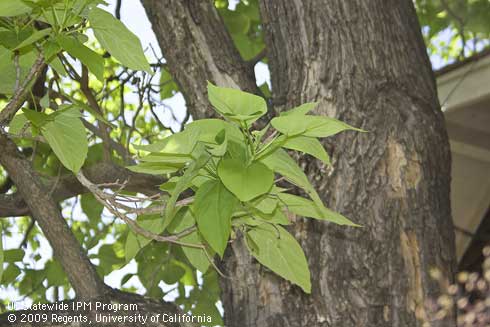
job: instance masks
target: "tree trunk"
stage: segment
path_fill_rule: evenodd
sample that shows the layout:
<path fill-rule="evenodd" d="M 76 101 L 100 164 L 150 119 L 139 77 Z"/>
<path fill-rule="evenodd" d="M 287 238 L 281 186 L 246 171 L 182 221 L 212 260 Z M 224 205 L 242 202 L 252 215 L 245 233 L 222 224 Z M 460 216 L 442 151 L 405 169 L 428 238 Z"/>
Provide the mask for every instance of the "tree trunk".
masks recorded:
<path fill-rule="evenodd" d="M 453 234 L 449 197 L 450 153 L 433 77 L 411 0 L 395 1 L 354 0 L 334 1 L 278 1 L 266 0 L 261 2 L 261 10 L 267 37 L 275 109 L 279 111 L 306 102 L 319 101 L 316 113 L 338 118 L 370 132 L 363 134 L 348 132 L 325 142 L 332 155 L 333 167 L 327 169 L 314 160 L 304 160 L 310 177 L 328 205 L 363 226 L 359 228 L 347 228 L 310 220 L 301 221 L 294 229 L 306 252 L 312 274 L 312 295 L 308 296 L 260 269 L 261 279 L 250 274 L 250 258 L 240 248 L 233 251 L 237 261 L 231 264 L 237 283 L 225 283 L 223 299 L 228 326 L 418 326 L 415 313 L 424 314 L 424 303 L 428 297 L 435 297 L 436 285 L 431 282 L 428 272 L 435 265 L 448 275 L 453 274 Z M 449 319 L 442 325 L 451 326 Z"/>
<path fill-rule="evenodd" d="M 415 314 L 424 315 L 424 301 L 436 296 L 437 286 L 427 276 L 431 267 L 438 267 L 448 276 L 452 276 L 454 264 L 454 242 L 449 198 L 450 152 L 434 80 L 412 1 L 408 0 L 280 1 L 264 0 L 260 3 L 272 80 L 273 104 L 277 112 L 311 101 L 319 101 L 316 113 L 337 118 L 364 129 L 369 133 L 345 132 L 324 142 L 332 157 L 333 167 L 324 167 L 315 160 L 301 159 L 311 179 L 328 206 L 364 226 L 360 228 L 348 228 L 312 220 L 298 219 L 292 230 L 305 250 L 312 274 L 312 295 L 305 295 L 299 289 L 257 265 L 238 238 L 225 258 L 225 272 L 234 279 L 222 279 L 226 327 L 269 326 L 421 326 Z M 216 53 L 230 51 L 229 37 L 219 32 L 213 42 L 222 42 L 217 48 L 203 45 L 202 40 L 209 41 L 220 22 L 209 1 L 183 2 L 171 7 L 172 1 L 143 0 L 166 59 L 172 65 L 170 69 L 190 103 L 190 111 L 200 118 L 204 115 L 195 105 L 207 106 L 200 83 L 208 79 L 222 85 L 250 89 L 249 72 L 236 56 L 218 57 Z M 453 326 L 453 319 L 448 319 L 439 326 Z M 226 69 L 214 69 L 218 64 Z"/>
<path fill-rule="evenodd" d="M 211 81 L 218 85 L 239 88 L 246 91 L 256 93 L 257 87 L 255 83 L 253 66 L 248 66 L 240 57 L 238 51 L 234 48 L 231 37 L 227 32 L 218 13 L 215 9 L 212 1 L 204 0 L 141 0 L 150 21 L 168 65 L 169 70 L 179 86 L 185 97 L 187 108 L 193 115 L 194 120 L 209 117 L 213 112 L 207 100 L 207 80 Z"/>

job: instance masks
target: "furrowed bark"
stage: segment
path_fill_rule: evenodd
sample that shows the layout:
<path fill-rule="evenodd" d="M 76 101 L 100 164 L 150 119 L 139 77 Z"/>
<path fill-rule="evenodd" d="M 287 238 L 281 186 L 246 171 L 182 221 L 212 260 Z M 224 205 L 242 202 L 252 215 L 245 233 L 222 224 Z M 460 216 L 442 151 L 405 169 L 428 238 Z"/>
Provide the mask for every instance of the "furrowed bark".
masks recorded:
<path fill-rule="evenodd" d="M 450 158 L 448 140 L 437 98 L 434 80 L 424 46 L 412 1 L 347 0 L 343 1 L 283 1 L 263 0 L 260 5 L 265 29 L 275 109 L 279 111 L 307 102 L 319 101 L 316 113 L 337 118 L 369 131 L 365 134 L 346 132 L 325 142 L 333 160 L 333 168 L 324 167 L 314 160 L 302 159 L 310 178 L 329 207 L 345 215 L 364 227 L 349 228 L 312 220 L 299 220 L 292 230 L 305 249 L 312 275 L 312 294 L 308 295 L 256 265 L 240 243 L 233 245 L 233 254 L 226 258 L 226 273 L 236 278 L 231 282 L 223 281 L 223 301 L 225 312 L 225 323 L 227 327 L 268 326 L 421 326 L 415 314 L 424 315 L 424 302 L 431 297 L 435 299 L 438 287 L 429 278 L 430 267 L 439 267 L 446 276 L 452 276 L 454 269 L 454 242 L 449 198 Z M 452 318 L 431 326 L 455 326 Z"/>
<path fill-rule="evenodd" d="M 18 150 L 15 144 L 6 136 L 0 133 L 0 163 L 12 179 L 27 205 L 32 216 L 36 220 L 53 249 L 54 255 L 65 271 L 70 282 L 78 297 L 82 299 L 96 298 L 104 295 L 107 289 L 70 229 L 60 212 L 55 201 L 51 197 L 48 190 L 44 186 L 30 164 Z"/>
<path fill-rule="evenodd" d="M 207 80 L 213 82 L 220 86 L 239 88 L 252 93 L 257 93 L 253 69 L 243 61 L 233 44 L 232 40 L 214 6 L 212 1 L 202 0 L 193 1 L 187 0 L 141 0 L 144 6 L 165 58 L 170 72 L 175 79 L 186 100 L 187 108 L 195 120 L 207 117 L 213 112 L 207 100 Z"/>

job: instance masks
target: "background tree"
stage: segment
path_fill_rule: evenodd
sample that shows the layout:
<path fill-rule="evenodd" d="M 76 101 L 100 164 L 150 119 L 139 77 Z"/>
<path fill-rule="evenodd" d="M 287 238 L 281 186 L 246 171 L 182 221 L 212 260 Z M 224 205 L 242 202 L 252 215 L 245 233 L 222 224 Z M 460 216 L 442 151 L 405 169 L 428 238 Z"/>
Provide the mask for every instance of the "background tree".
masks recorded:
<path fill-rule="evenodd" d="M 82 171 L 91 183 L 84 186 L 67 168 L 78 158 L 62 157 L 47 135 L 25 134 L 26 129 L 10 124 L 7 134 L 1 134 L 0 163 L 5 170 L 0 203 L 1 216 L 19 218 L 2 220 L 5 235 L 17 229 L 26 233 L 19 249 L 5 250 L 2 282 L 38 302 L 71 298 L 71 287 L 79 298 L 141 303 L 149 313 L 161 310 L 180 311 L 174 306 L 109 289 L 100 278 L 125 265 L 128 254 L 128 227 L 120 223 L 97 202 L 93 185 L 127 191 L 128 200 L 137 193 L 153 196 L 164 181 L 163 177 L 132 172 L 122 167 L 135 163 L 133 144 L 153 143 L 180 128 L 191 118 L 200 119 L 214 115 L 207 100 L 206 80 L 221 86 L 237 88 L 268 98 L 269 118 L 305 102 L 319 102 L 314 114 L 338 118 L 370 132 L 365 134 L 342 134 L 324 143 L 332 159 L 332 168 L 308 157 L 297 157 L 326 204 L 364 227 L 357 229 L 297 218 L 291 229 L 305 251 L 311 271 L 312 289 L 311 296 L 257 264 L 247 251 L 240 232 L 218 265 L 225 277 L 220 278 L 221 298 L 216 270 L 210 269 L 200 278 L 179 247 L 153 241 L 141 249 L 135 257 L 137 271 L 123 277 L 121 290 L 133 292 L 135 287 L 123 287 L 131 278 L 140 280 L 147 296 L 161 300 L 170 288 L 161 288 L 160 280 L 175 286 L 175 303 L 193 314 L 208 313 L 219 323 L 221 318 L 214 304 L 220 297 L 224 307 L 225 326 L 301 326 L 418 325 L 416 314 L 424 318 L 424 302 L 438 287 L 428 279 L 429 267 L 438 266 L 449 276 L 453 273 L 454 250 L 449 201 L 449 149 L 431 68 L 412 1 L 383 2 L 350 0 L 339 3 L 320 1 L 301 2 L 242 1 L 231 11 L 226 1 L 143 1 L 165 59 L 151 64 L 156 76 L 140 71 L 151 71 L 144 60 L 132 60 L 140 51 L 98 35 L 87 44 L 101 54 L 82 52 L 65 40 L 58 41 L 66 52 L 46 64 L 46 28 L 59 26 L 63 11 L 40 12 L 33 24 L 30 20 L 23 29 L 11 31 L 16 19 L 2 18 L 0 35 L 3 76 L 0 91 L 7 95 L 22 86 L 22 90 L 0 113 L 3 124 L 23 104 L 33 112 L 67 109 L 59 104 L 68 102 L 84 112 L 81 129 L 90 131 L 87 145 L 71 144 L 87 154 Z M 484 46 L 488 31 L 465 29 L 451 13 L 456 3 L 416 2 L 423 27 L 423 33 L 433 50 L 434 39 L 441 30 L 458 29 L 453 38 L 466 42 L 471 37 L 478 46 Z M 50 241 L 56 260 L 50 260 L 41 268 L 27 264 L 31 260 L 36 261 L 45 236 Z M 183 115 L 167 109 L 164 100 L 180 90 L 186 99 L 187 113 Z M 268 63 L 271 74 L 272 90 L 266 84 L 257 86 L 253 69 L 257 61 Z M 87 18 L 92 28 L 109 20 L 114 25 L 101 27 L 99 32 L 116 25 L 104 14 L 101 20 Z M 480 13 L 487 3 L 463 4 L 468 13 Z M 443 59 L 450 60 L 469 52 L 441 51 Z M 3 15 L 18 17 L 29 13 L 30 2 L 26 0 L 24 10 Z M 43 46 L 45 57 L 36 57 L 33 45 Z M 24 86 L 18 76 L 36 82 Z M 75 5 L 95 3 L 99 1 L 73 1 Z M 82 19 L 77 27 L 84 28 L 87 20 Z M 75 34 L 82 44 L 88 40 Z M 25 247 L 32 258 L 24 258 Z M 61 6 L 67 1 L 53 1 Z"/>

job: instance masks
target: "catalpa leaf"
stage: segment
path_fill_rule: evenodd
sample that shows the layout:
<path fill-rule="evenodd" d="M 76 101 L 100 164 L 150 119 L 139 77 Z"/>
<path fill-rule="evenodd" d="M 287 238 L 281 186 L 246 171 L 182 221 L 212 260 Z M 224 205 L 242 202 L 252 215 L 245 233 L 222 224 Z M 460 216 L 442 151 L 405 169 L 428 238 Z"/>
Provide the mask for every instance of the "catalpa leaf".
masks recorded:
<path fill-rule="evenodd" d="M 145 71 L 153 75 L 153 73 L 145 56 L 139 39 L 122 23 L 111 14 L 96 7 L 90 10 L 88 17 L 91 26 L 94 31 L 95 36 L 102 46 L 111 53 L 112 56 L 130 69 Z"/>
<path fill-rule="evenodd" d="M 208 250 L 186 246 L 182 246 L 182 250 L 189 261 L 194 267 L 203 273 L 206 272 L 209 267 L 210 263 L 208 255 L 204 252 Z M 179 233 L 195 225 L 195 220 L 192 214 L 191 210 L 183 209 L 182 212 L 181 219 L 180 220 L 176 218 L 173 223 L 177 226 L 170 225 L 168 228 L 171 233 Z M 199 235 L 198 231 L 195 231 L 187 235 L 186 235 L 180 239 L 181 242 L 189 244 L 202 244 L 204 243 Z M 209 255 L 210 259 L 212 256 L 210 253 Z"/>
<path fill-rule="evenodd" d="M 228 241 L 231 229 L 231 217 L 234 209 L 238 201 L 232 193 L 228 191 L 226 187 L 218 180 L 210 180 L 202 185 L 196 193 L 193 205 L 193 209 L 196 221 L 200 232 L 205 239 L 214 250 L 222 257 Z"/>
<path fill-rule="evenodd" d="M 167 203 L 165 209 L 165 219 L 164 230 L 172 221 L 177 211 L 176 206 L 177 200 L 181 193 L 190 187 L 194 178 L 198 175 L 200 170 L 210 159 L 209 155 L 202 155 L 195 161 L 191 162 L 184 172 L 182 176 L 177 180 L 175 186 Z"/>
<path fill-rule="evenodd" d="M 223 130 L 225 130 L 227 139 L 231 140 L 238 143 L 244 142 L 244 136 L 236 126 L 232 124 L 219 119 L 202 119 L 190 123 L 186 125 L 184 131 L 192 133 L 198 134 L 199 141 L 212 144 L 216 143 L 216 138 L 219 133 Z"/>
<path fill-rule="evenodd" d="M 218 165 L 218 175 L 225 186 L 242 201 L 248 201 L 268 192 L 272 188 L 274 175 L 272 170 L 262 163 L 258 162 L 253 162 L 247 165 L 243 160 L 235 159 L 223 158 Z"/>
<path fill-rule="evenodd" d="M 330 160 L 328 155 L 323 146 L 317 138 L 308 137 L 300 135 L 289 138 L 287 138 L 281 146 L 285 148 L 303 152 L 313 156 L 322 161 L 326 165 L 330 165 Z"/>
<path fill-rule="evenodd" d="M 235 89 L 218 87 L 208 82 L 208 97 L 210 102 L 213 106 L 220 114 L 233 120 L 243 121 L 250 125 L 251 124 L 267 112 L 267 105 L 264 99 L 258 96 Z"/>
<path fill-rule="evenodd" d="M 41 126 L 41 134 L 43 135 L 57 157 L 66 168 L 76 173 L 80 170 L 87 156 L 88 150 L 88 145 L 86 131 L 80 119 L 78 110 L 73 109 L 55 116 L 54 119 L 47 122 Z M 23 112 L 27 114 L 28 110 Z"/>
<path fill-rule="evenodd" d="M 162 140 L 148 145 L 134 145 L 135 149 L 140 150 L 156 153 L 162 153 L 180 155 L 190 155 L 195 147 L 199 138 L 199 131 L 194 129 L 187 130 L 187 129 L 182 132 L 177 133 L 170 135 Z"/>
<path fill-rule="evenodd" d="M 26 39 L 21 42 L 20 44 L 16 46 L 13 50 L 17 50 L 30 45 L 40 40 L 51 33 L 52 29 L 51 28 L 47 28 L 45 29 L 36 31 L 30 36 Z"/>
<path fill-rule="evenodd" d="M 157 175 L 163 175 L 172 173 L 176 172 L 181 169 L 182 165 L 174 165 L 169 163 L 153 162 L 142 162 L 137 165 L 125 167 L 133 172 L 150 174 Z"/>
<path fill-rule="evenodd" d="M 278 196 L 281 201 L 287 210 L 297 215 L 307 217 L 314 218 L 327 221 L 332 222 L 339 225 L 343 225 L 354 226 L 359 227 L 359 226 L 340 214 L 333 211 L 329 209 L 324 206 L 319 207 L 316 203 L 305 198 L 286 193 L 279 193 Z"/>
<path fill-rule="evenodd" d="M 327 137 L 338 133 L 345 130 L 363 131 L 362 129 L 358 129 L 336 119 L 327 117 L 305 115 L 298 119 L 293 115 L 287 115 L 278 117 L 272 119 L 271 123 L 274 128 L 283 134 L 290 136 L 301 135 L 311 137 Z"/>
<path fill-rule="evenodd" d="M 145 238 L 145 237 L 130 230 L 128 233 L 125 246 L 125 258 L 127 263 L 136 256 L 141 249 L 151 242 L 151 239 Z M 137 222 L 140 227 L 146 230 L 156 234 L 160 234 L 163 230 L 163 226 L 164 222 L 163 218 L 157 215 L 151 215 L 149 216 L 144 216 L 138 217 Z"/>
<path fill-rule="evenodd" d="M 29 13 L 31 12 L 31 8 L 22 1 L 20 0 L 1 0 L 0 3 L 0 17 L 5 17 L 22 15 L 23 14 Z"/>
<path fill-rule="evenodd" d="M 318 194 L 314 188 L 309 181 L 307 176 L 294 160 L 289 156 L 287 152 L 282 149 L 279 149 L 260 159 L 260 162 L 264 163 L 268 167 L 274 171 L 278 173 L 284 177 L 290 182 L 295 185 L 303 189 L 318 206 L 323 206 L 323 203 Z"/>
<path fill-rule="evenodd" d="M 287 111 L 282 112 L 279 116 L 299 116 L 308 114 L 309 112 L 315 108 L 318 104 L 317 102 L 312 102 L 314 103 L 306 103 L 294 108 Z"/>
<path fill-rule="evenodd" d="M 61 47 L 66 51 L 72 56 L 80 60 L 88 69 L 91 72 L 96 76 L 99 81 L 103 81 L 104 79 L 103 75 L 104 71 L 104 60 L 102 56 L 87 47 L 78 41 L 76 38 L 60 35 L 57 40 Z"/>
<path fill-rule="evenodd" d="M 3 224 L 4 223 L 0 222 L 0 281 L 2 281 L 3 269 L 4 263 L 4 259 L 3 240 Z"/>
<path fill-rule="evenodd" d="M 310 274 L 307 261 L 303 251 L 301 247 L 291 234 L 290 234 L 283 228 L 277 225 L 263 224 L 252 229 L 247 232 L 248 237 L 252 240 L 256 248 L 248 246 L 251 253 L 261 264 L 267 267 L 280 276 L 298 285 L 307 293 L 311 293 L 311 287 Z"/>

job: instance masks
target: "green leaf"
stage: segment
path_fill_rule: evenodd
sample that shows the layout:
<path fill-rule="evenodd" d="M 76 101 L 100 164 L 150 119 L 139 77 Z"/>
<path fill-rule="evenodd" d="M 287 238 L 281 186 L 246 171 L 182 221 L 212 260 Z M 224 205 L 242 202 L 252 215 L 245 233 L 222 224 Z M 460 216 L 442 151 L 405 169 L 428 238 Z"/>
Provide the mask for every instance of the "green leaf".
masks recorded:
<path fill-rule="evenodd" d="M 19 262 L 23 261 L 25 254 L 24 250 L 20 249 L 10 249 L 8 250 L 4 250 L 4 254 L 3 252 L 4 258 L 4 262 L 11 263 L 15 262 Z M 1 249 L 1 245 L 0 247 Z"/>
<path fill-rule="evenodd" d="M 271 188 L 273 184 L 274 174 L 267 166 L 259 162 L 253 162 L 247 165 L 243 160 L 233 159 L 223 158 L 218 165 L 218 175 L 225 186 L 242 201 L 248 201 L 261 195 L 268 192 Z"/>
<path fill-rule="evenodd" d="M 345 123 L 333 118 L 318 116 L 303 115 L 300 120 L 294 114 L 273 118 L 271 121 L 272 126 L 277 130 L 282 133 L 289 136 L 300 135 L 311 137 L 327 137 L 338 133 L 345 130 L 364 131 L 361 129 L 355 128 Z"/>
<path fill-rule="evenodd" d="M 46 124 L 46 122 L 54 120 L 54 116 L 50 116 L 42 112 L 37 112 L 37 111 L 24 108 L 22 108 L 22 110 L 25 116 L 32 124 L 38 128 L 42 128 L 41 127 Z"/>
<path fill-rule="evenodd" d="M 0 93 L 3 94 L 9 95 L 13 93 L 16 82 L 17 76 L 17 71 L 15 67 L 14 60 L 13 52 L 7 49 L 0 45 Z M 37 51 L 31 51 L 20 55 L 19 59 L 20 73 L 20 82 L 22 83 L 27 75 L 32 66 L 36 59 L 37 55 Z M 0 34 L 0 42 L 3 36 Z"/>
<path fill-rule="evenodd" d="M 323 206 L 319 207 L 316 203 L 302 197 L 301 197 L 286 193 L 279 193 L 278 196 L 285 206 L 286 206 L 287 210 L 297 215 L 307 217 L 314 218 L 331 222 L 341 225 L 355 226 L 359 227 L 359 226 L 340 214 L 333 211 Z"/>
<path fill-rule="evenodd" d="M 205 253 L 206 250 L 184 246 L 182 246 L 182 250 L 191 264 L 197 269 L 203 273 L 205 273 L 210 266 L 210 262 L 207 255 Z M 204 244 L 197 232 L 194 232 L 181 238 L 182 242 L 193 244 Z"/>
<path fill-rule="evenodd" d="M 216 143 L 216 145 L 212 144 L 209 145 L 207 151 L 212 155 L 218 157 L 222 157 L 226 153 L 227 147 L 228 142 L 227 141 L 226 130 L 224 129 L 219 133 L 218 133 L 215 139 Z"/>
<path fill-rule="evenodd" d="M 189 155 L 185 155 L 161 153 L 153 153 L 151 154 L 140 158 L 140 161 L 147 162 L 165 163 L 175 165 L 176 167 L 180 166 L 184 166 L 187 162 L 191 161 L 193 159 Z"/>
<path fill-rule="evenodd" d="M 47 29 L 39 30 L 35 31 L 33 34 L 23 41 L 12 50 L 17 50 L 30 45 L 42 39 L 46 36 L 50 34 L 52 30 L 51 28 L 45 28 Z"/>
<path fill-rule="evenodd" d="M 201 119 L 188 124 L 185 127 L 185 131 L 195 133 L 199 135 L 198 137 L 199 141 L 212 144 L 216 143 L 216 138 L 218 134 L 224 129 L 226 133 L 226 137 L 230 140 L 235 142 L 240 143 L 244 142 L 244 136 L 236 126 L 220 119 Z"/>
<path fill-rule="evenodd" d="M 102 213 L 104 208 L 102 204 L 97 201 L 93 194 L 89 192 L 81 195 L 81 202 L 80 200 L 82 210 L 86 215 L 91 223 L 97 223 L 100 221 Z"/>
<path fill-rule="evenodd" d="M 114 124 L 110 122 L 99 113 L 92 107 L 80 101 L 73 98 L 68 95 L 64 95 L 73 103 L 72 107 L 89 112 L 92 115 L 98 120 L 103 122 L 108 126 L 110 126 L 114 128 L 118 127 Z"/>
<path fill-rule="evenodd" d="M 162 68 L 161 70 L 160 81 L 160 95 L 162 100 L 165 99 L 172 97 L 173 95 L 179 91 L 177 84 L 175 82 L 170 74 L 166 68 Z"/>
<path fill-rule="evenodd" d="M 75 38 L 61 35 L 57 39 L 60 46 L 72 56 L 80 60 L 96 77 L 100 81 L 104 81 L 104 58 L 100 55 L 87 47 Z"/>
<path fill-rule="evenodd" d="M 277 149 L 277 150 L 259 160 L 263 163 L 268 167 L 274 171 L 278 173 L 284 177 L 290 182 L 295 185 L 303 189 L 318 206 L 323 206 L 323 203 L 318 194 L 314 188 L 309 181 L 306 175 L 293 159 L 289 156 L 287 152 L 282 149 Z"/>
<path fill-rule="evenodd" d="M 269 224 L 263 224 L 248 231 L 247 235 L 254 243 L 258 247 L 258 251 L 249 245 L 249 251 L 260 263 L 269 268 L 277 274 L 286 279 L 298 285 L 307 293 L 311 292 L 310 274 L 306 258 L 301 247 L 292 235 L 288 233 L 285 229 L 277 225 L 273 226 Z"/>
<path fill-rule="evenodd" d="M 16 114 L 12 120 L 9 125 L 9 133 L 12 134 L 17 134 L 21 133 L 24 128 L 24 127 L 28 122 L 27 118 L 26 118 L 25 114 Z M 30 128 L 26 128 L 26 132 L 30 132 Z"/>
<path fill-rule="evenodd" d="M 260 162 L 264 163 L 268 168 L 282 175 L 289 181 L 295 185 L 300 187 L 307 191 L 315 189 L 310 183 L 306 175 L 293 159 L 289 156 L 287 152 L 281 149 L 279 149 L 274 152 L 260 159 Z"/>
<path fill-rule="evenodd" d="M 210 102 L 219 113 L 225 117 L 245 122 L 250 125 L 251 124 L 267 112 L 267 105 L 264 99 L 258 96 L 235 89 L 218 87 L 208 82 L 208 97 Z"/>
<path fill-rule="evenodd" d="M 135 149 L 155 153 L 161 153 L 181 155 L 190 155 L 194 149 L 197 143 L 199 136 L 199 131 L 195 130 L 183 130 L 185 131 L 170 135 L 162 140 L 148 145 L 134 145 Z"/>
<path fill-rule="evenodd" d="M 2 281 L 1 279 L 2 284 L 7 285 L 13 283 L 16 279 L 21 273 L 20 269 L 14 264 L 12 263 L 7 266 L 7 267 L 3 272 L 2 277 Z"/>
<path fill-rule="evenodd" d="M 22 0 L 0 0 L 0 17 L 18 16 L 19 15 L 25 14 L 31 12 L 31 8 L 25 4 Z"/>
<path fill-rule="evenodd" d="M 317 138 L 308 137 L 299 135 L 289 138 L 288 137 L 282 145 L 282 147 L 294 150 L 303 152 L 311 155 L 315 157 L 325 163 L 325 165 L 330 165 L 330 160 L 328 155 L 323 146 Z"/>
<path fill-rule="evenodd" d="M 266 214 L 255 209 L 249 209 L 250 216 L 245 216 L 233 219 L 232 222 L 233 225 L 238 226 L 245 224 L 251 226 L 256 226 L 260 225 L 264 223 L 284 225 L 288 225 L 291 223 L 285 215 L 281 208 L 277 208 L 270 214 Z"/>
<path fill-rule="evenodd" d="M 171 285 L 177 283 L 182 277 L 185 273 L 185 269 L 182 267 L 178 265 L 173 262 L 170 262 L 164 266 L 163 271 L 160 275 L 162 279 L 167 285 Z"/>
<path fill-rule="evenodd" d="M 268 84 L 265 81 L 263 84 L 259 86 L 260 91 L 261 91 L 263 96 L 268 99 L 271 98 L 272 94 Z"/>
<path fill-rule="evenodd" d="M 173 173 L 178 171 L 183 166 L 179 165 L 174 165 L 166 163 L 154 162 L 142 162 L 137 165 L 131 166 L 127 166 L 126 168 L 131 171 L 139 173 L 143 173 L 157 175 L 163 175 Z"/>
<path fill-rule="evenodd" d="M 137 234 L 130 230 L 127 236 L 125 246 L 125 256 L 126 262 L 131 261 L 138 253 L 141 249 L 152 241 L 139 234 Z M 137 219 L 137 222 L 140 227 L 153 233 L 159 234 L 163 232 L 163 226 L 164 222 L 163 218 L 157 215 L 153 215 L 149 216 L 142 216 Z"/>
<path fill-rule="evenodd" d="M 185 246 L 182 246 L 182 249 L 186 257 L 193 266 L 203 273 L 205 273 L 209 267 L 210 263 L 209 259 L 205 252 L 207 250 Z M 178 213 L 184 212 L 180 215 L 182 219 L 174 219 L 173 223 L 168 227 L 169 231 L 174 234 L 179 233 L 195 225 L 196 223 L 195 219 L 192 214 L 191 210 L 183 209 Z M 202 244 L 204 243 L 196 230 L 192 233 L 181 238 L 180 241 L 191 244 Z M 208 257 L 213 257 L 210 253 Z"/>
<path fill-rule="evenodd" d="M 235 11 L 226 10 L 221 11 L 221 15 L 226 26 L 230 34 L 247 34 L 250 28 L 250 18 L 243 14 Z"/>
<path fill-rule="evenodd" d="M 222 257 L 230 235 L 231 227 L 231 216 L 237 203 L 237 199 L 225 187 L 219 180 L 212 180 L 205 183 L 197 190 L 193 207 L 195 218 L 198 225 L 199 231 L 212 248 Z"/>
<path fill-rule="evenodd" d="M 207 299 L 199 299 L 195 306 L 192 310 L 192 314 L 195 316 L 202 316 L 209 317 L 212 322 L 208 324 L 203 324 L 203 326 L 222 326 L 224 325 L 220 311 L 217 309 L 216 304 L 211 301 Z"/>
<path fill-rule="evenodd" d="M 0 281 L 2 281 L 3 272 L 4 260 L 3 240 L 3 222 L 0 222 Z"/>
<path fill-rule="evenodd" d="M 305 115 L 309 113 L 312 110 L 318 105 L 318 102 L 314 102 L 310 103 L 306 103 L 294 108 L 287 111 L 282 112 L 279 116 L 288 116 Z"/>
<path fill-rule="evenodd" d="M 48 62 L 53 59 L 55 55 L 59 53 L 62 49 L 60 45 L 56 42 L 52 40 L 49 40 L 43 44 L 44 56 L 47 62 Z"/>
<path fill-rule="evenodd" d="M 263 213 L 268 214 L 272 214 L 276 208 L 278 203 L 276 199 L 272 198 L 268 195 L 265 195 L 261 197 L 250 202 L 251 205 L 255 208 Z"/>
<path fill-rule="evenodd" d="M 264 41 L 260 38 L 253 38 L 248 35 L 238 34 L 232 34 L 231 36 L 235 45 L 237 48 L 243 60 L 247 61 L 251 60 L 257 56 L 264 48 Z"/>
<path fill-rule="evenodd" d="M 111 53 L 112 56 L 130 69 L 145 71 L 153 75 L 153 73 L 145 56 L 139 39 L 122 23 L 111 14 L 96 7 L 90 10 L 88 17 L 91 26 L 94 31 L 95 36 L 102 46 Z"/>
<path fill-rule="evenodd" d="M 43 135 L 57 157 L 66 168 L 76 173 L 80 170 L 87 156 L 88 146 L 86 131 L 80 119 L 78 118 L 80 114 L 76 109 L 71 109 L 55 116 L 53 120 L 46 122 L 41 128 L 41 134 Z"/>
<path fill-rule="evenodd" d="M 64 271 L 60 263 L 56 260 L 52 260 L 52 261 L 47 262 L 45 266 L 45 271 L 47 279 L 48 286 L 60 286 L 64 284 L 65 282 L 66 276 Z"/>
<path fill-rule="evenodd" d="M 209 159 L 209 155 L 202 155 L 195 161 L 191 162 L 187 168 L 182 176 L 178 179 L 169 199 L 168 200 L 165 207 L 165 219 L 164 230 L 172 221 L 177 211 L 175 207 L 177 200 L 181 193 L 190 187 L 193 179 L 198 175 L 201 168 L 207 163 Z"/>

